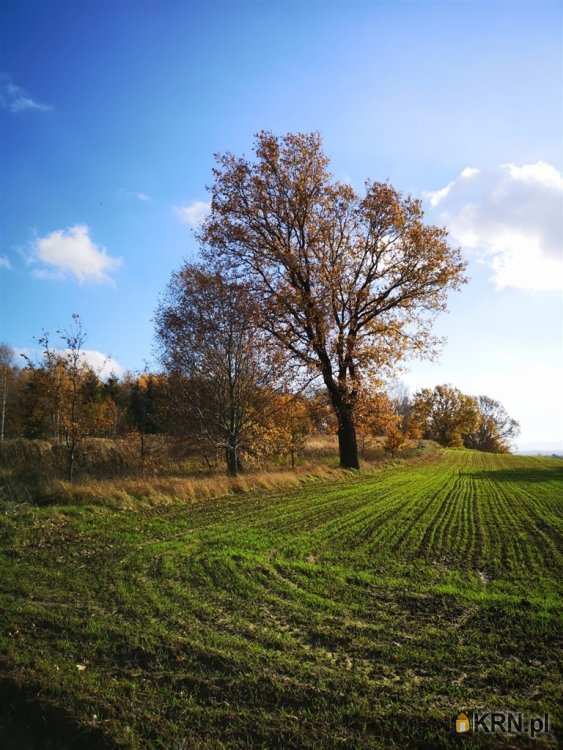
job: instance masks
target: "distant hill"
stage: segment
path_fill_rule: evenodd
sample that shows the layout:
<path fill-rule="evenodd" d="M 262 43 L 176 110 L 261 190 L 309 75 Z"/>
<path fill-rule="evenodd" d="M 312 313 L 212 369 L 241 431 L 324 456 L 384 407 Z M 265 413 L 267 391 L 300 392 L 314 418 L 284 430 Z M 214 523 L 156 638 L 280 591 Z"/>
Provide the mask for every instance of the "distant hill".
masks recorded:
<path fill-rule="evenodd" d="M 551 456 L 563 458 L 563 443 L 555 442 L 540 442 L 533 444 L 523 444 L 518 446 L 514 453 L 521 455 Z"/>
<path fill-rule="evenodd" d="M 515 455 L 532 456 L 548 456 L 556 458 L 563 458 L 563 448 L 558 451 L 540 450 L 520 450 L 514 451 Z"/>

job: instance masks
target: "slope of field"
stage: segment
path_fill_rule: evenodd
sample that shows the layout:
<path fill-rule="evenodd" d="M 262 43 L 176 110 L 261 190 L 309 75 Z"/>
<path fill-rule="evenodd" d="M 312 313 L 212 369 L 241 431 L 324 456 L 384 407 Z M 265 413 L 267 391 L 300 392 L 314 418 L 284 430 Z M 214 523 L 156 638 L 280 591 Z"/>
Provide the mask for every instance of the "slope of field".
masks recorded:
<path fill-rule="evenodd" d="M 7 504 L 0 520 L 0 695 L 0 747 L 5 748 L 257 748 L 445 748 L 459 745 L 451 720 L 461 709 L 518 710 L 530 716 L 549 714 L 554 732 L 534 738 L 481 734 L 463 738 L 467 747 L 556 747 L 561 693 L 560 656 L 563 462 L 556 459 L 490 455 L 454 449 L 435 461 L 390 468 L 343 483 L 311 486 L 292 494 L 231 496 L 211 502 L 135 512 L 96 507 L 37 507 Z"/>

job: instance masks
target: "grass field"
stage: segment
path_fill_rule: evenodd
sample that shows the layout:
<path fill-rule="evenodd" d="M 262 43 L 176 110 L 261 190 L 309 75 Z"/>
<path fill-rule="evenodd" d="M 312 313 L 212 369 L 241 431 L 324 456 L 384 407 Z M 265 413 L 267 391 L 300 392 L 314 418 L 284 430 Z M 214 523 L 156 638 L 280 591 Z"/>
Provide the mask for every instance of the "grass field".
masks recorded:
<path fill-rule="evenodd" d="M 38 506 L 4 503 L 0 527 L 0 698 L 0 747 L 10 750 L 29 748 L 155 748 L 173 750 L 201 748 L 397 748 L 498 747 L 555 747 L 560 724 L 561 666 L 560 659 L 563 461 L 451 450 L 432 460 L 385 467 L 375 473 L 335 483 L 315 483 L 285 494 L 249 494 L 136 511 L 119 511 L 101 506 Z M 533 715 L 550 714 L 554 733 L 534 738 L 482 734 L 459 737 L 452 732 L 452 718 L 462 709 L 514 710 Z"/>

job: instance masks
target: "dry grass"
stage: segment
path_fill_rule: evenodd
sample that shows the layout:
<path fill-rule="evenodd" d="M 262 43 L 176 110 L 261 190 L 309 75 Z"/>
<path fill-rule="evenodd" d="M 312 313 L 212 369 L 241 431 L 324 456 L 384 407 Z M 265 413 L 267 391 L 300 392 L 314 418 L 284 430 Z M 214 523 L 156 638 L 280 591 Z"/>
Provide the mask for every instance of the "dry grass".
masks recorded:
<path fill-rule="evenodd" d="M 80 461 L 82 470 L 73 484 L 63 480 L 59 464 L 64 448 L 45 441 L 15 440 L 6 442 L 0 452 L 0 499 L 10 502 L 26 502 L 42 505 L 101 505 L 117 509 L 138 509 L 182 503 L 190 504 L 214 498 L 243 493 L 282 491 L 296 489 L 308 482 L 340 480 L 350 476 L 350 472 L 338 468 L 338 450 L 336 436 L 314 436 L 308 440 L 300 464 L 294 469 L 272 462 L 257 466 L 248 465 L 245 472 L 233 479 L 221 471 L 204 470 L 201 460 L 196 456 L 173 461 L 169 458 L 143 472 L 132 456 L 132 442 L 94 439 L 83 443 Z M 373 438 L 362 447 L 363 470 L 369 472 L 390 462 L 382 447 L 382 439 Z M 423 460 L 436 454 L 437 446 L 425 442 L 409 444 L 399 457 L 411 461 Z"/>
<path fill-rule="evenodd" d="M 296 489 L 307 482 L 342 478 L 349 473 L 322 465 L 311 465 L 298 468 L 293 471 L 264 471 L 244 474 L 234 478 L 221 474 L 204 477 L 152 477 L 105 480 L 87 480 L 72 484 L 63 480 L 52 481 L 47 491 L 43 493 L 43 503 L 66 505 L 102 505 L 114 508 L 134 510 L 149 506 L 160 506 L 181 503 L 190 503 L 230 495 L 260 491 Z"/>

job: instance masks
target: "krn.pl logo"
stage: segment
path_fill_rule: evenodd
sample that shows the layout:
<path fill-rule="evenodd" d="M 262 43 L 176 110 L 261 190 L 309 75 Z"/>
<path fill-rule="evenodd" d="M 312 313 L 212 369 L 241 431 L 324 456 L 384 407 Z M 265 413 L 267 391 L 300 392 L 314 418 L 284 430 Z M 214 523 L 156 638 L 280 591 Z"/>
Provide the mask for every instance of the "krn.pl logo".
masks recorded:
<path fill-rule="evenodd" d="M 464 712 L 460 712 L 457 717 L 455 721 L 455 729 L 456 733 L 461 734 L 465 733 L 470 731 L 471 727 L 470 719 Z"/>

